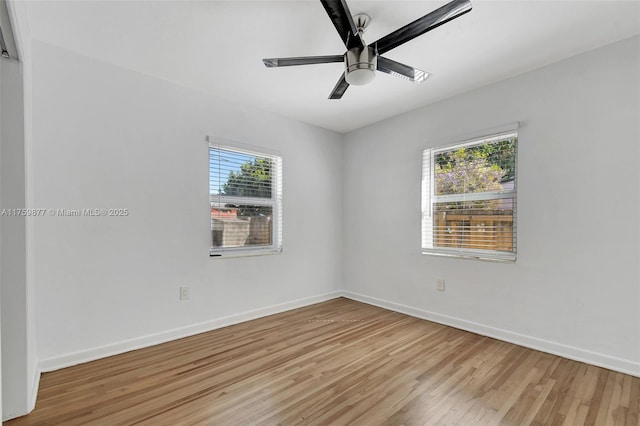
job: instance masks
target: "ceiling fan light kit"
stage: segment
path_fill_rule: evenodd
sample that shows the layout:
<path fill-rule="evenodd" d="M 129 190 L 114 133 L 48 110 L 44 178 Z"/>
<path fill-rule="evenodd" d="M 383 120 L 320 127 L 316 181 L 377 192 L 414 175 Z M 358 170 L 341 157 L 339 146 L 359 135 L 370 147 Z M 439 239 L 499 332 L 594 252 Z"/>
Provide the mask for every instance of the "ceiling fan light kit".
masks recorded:
<path fill-rule="evenodd" d="M 365 46 L 364 48 L 353 48 L 347 51 L 345 55 L 345 76 L 346 82 L 352 85 L 364 85 L 370 83 L 375 77 L 375 72 L 377 68 L 377 56 L 373 47 L 369 46 Z"/>
<path fill-rule="evenodd" d="M 389 59 L 381 55 L 427 32 L 472 10 L 470 0 L 454 0 L 449 3 L 368 45 L 364 42 L 362 35 L 371 21 L 370 17 L 363 13 L 352 16 L 349 10 L 345 0 L 320 0 L 333 24 L 344 43 L 347 50 L 344 55 L 337 55 L 262 59 L 265 66 L 270 68 L 275 67 L 340 62 L 345 62 L 345 71 L 330 94 L 329 99 L 341 99 L 349 85 L 364 85 L 370 83 L 375 77 L 377 71 L 406 79 L 416 83 L 420 83 L 428 78 L 429 73 Z"/>

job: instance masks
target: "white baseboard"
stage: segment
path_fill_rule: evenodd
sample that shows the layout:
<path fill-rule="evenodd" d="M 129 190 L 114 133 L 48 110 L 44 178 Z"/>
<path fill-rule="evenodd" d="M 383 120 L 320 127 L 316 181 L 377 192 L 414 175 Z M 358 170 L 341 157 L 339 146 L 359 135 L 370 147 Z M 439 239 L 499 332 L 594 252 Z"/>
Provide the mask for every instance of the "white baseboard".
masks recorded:
<path fill-rule="evenodd" d="M 102 358 L 127 352 L 190 336 L 220 328 L 306 306 L 343 296 L 343 291 L 335 291 L 319 295 L 287 302 L 241 313 L 215 319 L 204 322 L 144 336 L 98 347 L 40 360 L 39 366 L 41 372 L 48 372 Z"/>
<path fill-rule="evenodd" d="M 34 379 L 33 394 L 30 403 L 30 410 L 34 407 L 37 393 L 40 372 L 47 372 L 146 347 L 193 335 L 306 306 L 340 297 L 344 297 L 397 312 L 516 344 L 522 346 L 631 375 L 640 378 L 640 362 L 615 357 L 519 333 L 429 311 L 349 291 L 339 290 L 332 292 L 287 302 L 187 326 L 94 348 L 40 360 L 36 378 Z"/>
<path fill-rule="evenodd" d="M 640 377 L 640 362 L 615 357 L 547 340 L 481 324 L 474 322 L 433 312 L 348 291 L 343 291 L 341 296 L 354 300 L 434 322 L 526 347 L 570 359 L 598 366 L 634 376 Z"/>

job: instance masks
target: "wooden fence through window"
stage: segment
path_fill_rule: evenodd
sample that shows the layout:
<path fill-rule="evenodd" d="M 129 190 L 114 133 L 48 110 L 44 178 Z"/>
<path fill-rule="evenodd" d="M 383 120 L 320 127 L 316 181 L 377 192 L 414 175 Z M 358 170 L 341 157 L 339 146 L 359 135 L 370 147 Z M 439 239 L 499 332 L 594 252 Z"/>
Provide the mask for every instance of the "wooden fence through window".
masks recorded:
<path fill-rule="evenodd" d="M 505 251 L 513 251 L 514 232 L 513 227 L 513 210 L 471 210 L 467 211 L 437 212 L 434 219 L 434 247 L 459 248 L 479 249 Z"/>

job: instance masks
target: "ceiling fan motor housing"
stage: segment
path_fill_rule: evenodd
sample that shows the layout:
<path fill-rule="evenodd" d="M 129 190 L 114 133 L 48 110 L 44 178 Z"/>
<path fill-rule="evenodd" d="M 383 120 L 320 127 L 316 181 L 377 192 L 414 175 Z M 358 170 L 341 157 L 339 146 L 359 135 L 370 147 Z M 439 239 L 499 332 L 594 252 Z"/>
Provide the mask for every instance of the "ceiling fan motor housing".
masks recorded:
<path fill-rule="evenodd" d="M 370 46 L 366 46 L 362 48 L 353 48 L 348 50 L 345 54 L 345 65 L 346 69 L 345 78 L 350 85 L 364 85 L 369 83 L 375 78 L 377 66 L 377 55 L 374 48 Z"/>

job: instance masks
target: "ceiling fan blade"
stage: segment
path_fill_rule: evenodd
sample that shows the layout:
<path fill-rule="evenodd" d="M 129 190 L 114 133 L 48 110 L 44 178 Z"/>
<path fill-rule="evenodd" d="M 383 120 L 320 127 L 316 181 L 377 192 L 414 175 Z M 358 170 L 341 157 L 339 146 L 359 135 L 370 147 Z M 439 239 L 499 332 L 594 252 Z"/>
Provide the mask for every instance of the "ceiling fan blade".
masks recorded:
<path fill-rule="evenodd" d="M 344 62 L 344 55 L 330 55 L 328 56 L 316 56 L 298 57 L 276 58 L 269 58 L 263 59 L 264 65 L 269 68 L 274 67 L 305 65 L 327 63 Z"/>
<path fill-rule="evenodd" d="M 383 54 L 394 48 L 411 40 L 470 11 L 472 7 L 470 0 L 455 0 L 395 31 L 383 37 L 372 44 L 377 46 L 378 54 Z"/>
<path fill-rule="evenodd" d="M 329 99 L 341 99 L 343 95 L 349 86 L 349 83 L 347 83 L 345 78 L 345 74 L 343 72 L 343 74 L 339 80 L 329 96 Z"/>
<path fill-rule="evenodd" d="M 416 83 L 421 83 L 429 77 L 430 73 L 409 66 L 389 59 L 384 57 L 377 57 L 377 70 L 382 72 L 412 81 Z"/>
<path fill-rule="evenodd" d="M 364 44 L 354 22 L 351 14 L 345 0 L 321 0 L 321 2 L 348 50 L 354 47 L 363 48 Z"/>

